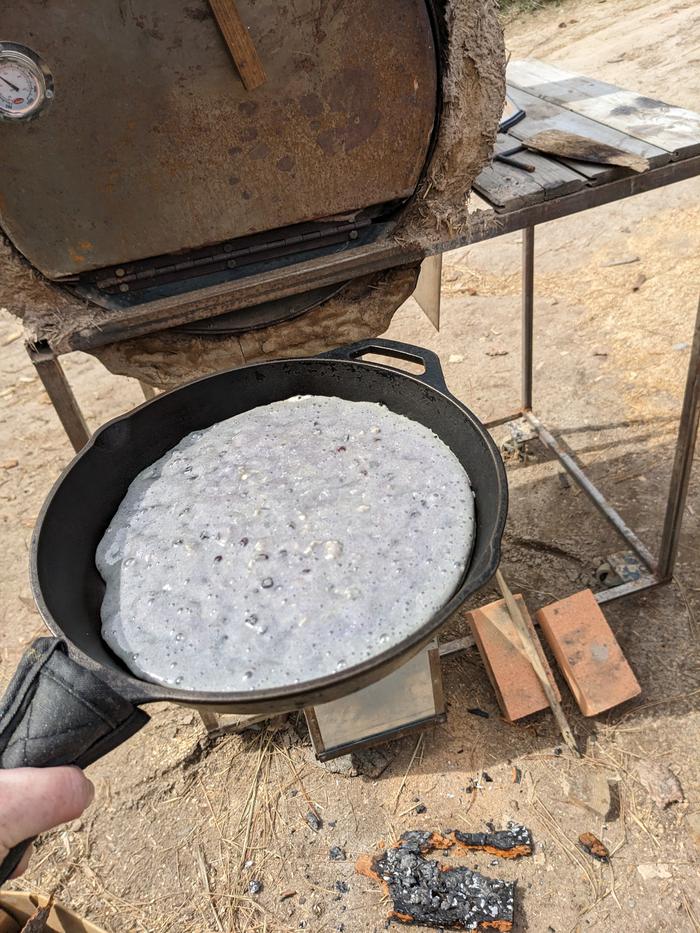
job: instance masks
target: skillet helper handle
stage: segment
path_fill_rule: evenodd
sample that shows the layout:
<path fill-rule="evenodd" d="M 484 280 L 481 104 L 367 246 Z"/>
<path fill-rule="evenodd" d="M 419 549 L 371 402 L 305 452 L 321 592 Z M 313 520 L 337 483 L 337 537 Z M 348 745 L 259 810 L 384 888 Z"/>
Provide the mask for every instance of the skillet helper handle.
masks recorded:
<path fill-rule="evenodd" d="M 27 649 L 0 704 L 0 769 L 73 765 L 84 768 L 126 740 L 148 722 L 149 716 L 115 691 L 91 671 L 78 664 L 68 656 L 65 642 L 54 638 L 39 638 Z M 0 865 L 0 884 L 4 883 L 16 868 L 31 840 L 25 840 L 13 848 Z"/>
<path fill-rule="evenodd" d="M 334 349 L 325 353 L 319 354 L 319 358 L 356 360 L 368 354 L 373 353 L 406 361 L 425 366 L 425 372 L 421 374 L 408 374 L 440 391 L 450 394 L 446 384 L 439 355 L 430 350 L 401 342 L 379 338 L 373 338 Z M 377 364 L 385 365 L 389 368 L 388 364 Z"/>

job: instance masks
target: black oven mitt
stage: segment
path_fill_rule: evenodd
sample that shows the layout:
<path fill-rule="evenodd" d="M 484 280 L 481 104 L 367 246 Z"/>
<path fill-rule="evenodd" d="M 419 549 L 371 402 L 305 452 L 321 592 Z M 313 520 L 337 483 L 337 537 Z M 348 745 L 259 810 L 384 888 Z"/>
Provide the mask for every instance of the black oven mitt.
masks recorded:
<path fill-rule="evenodd" d="M 148 715 L 116 692 L 95 674 L 72 660 L 68 655 L 65 642 L 52 638 L 40 638 L 35 641 L 25 653 L 0 704 L 0 768 L 6 768 L 75 765 L 84 768 L 126 740 L 149 721 Z M 0 866 L 0 885 L 15 870 L 30 839 L 14 848 Z"/>

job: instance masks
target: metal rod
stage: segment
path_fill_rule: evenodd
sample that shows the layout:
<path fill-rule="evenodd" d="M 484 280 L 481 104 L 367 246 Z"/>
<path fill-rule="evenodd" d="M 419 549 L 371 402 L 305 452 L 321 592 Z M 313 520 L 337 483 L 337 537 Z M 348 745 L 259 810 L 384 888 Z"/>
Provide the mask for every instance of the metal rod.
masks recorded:
<path fill-rule="evenodd" d="M 439 644 L 439 656 L 442 658 L 468 649 L 474 646 L 476 642 L 473 636 L 469 635 Z"/>
<path fill-rule="evenodd" d="M 532 412 L 526 412 L 522 414 L 536 430 L 540 439 L 557 457 L 569 474 L 587 495 L 605 518 L 627 542 L 652 573 L 656 573 L 656 561 L 650 551 L 624 521 L 617 511 L 610 505 L 600 491 L 591 481 L 570 455 L 563 450 L 553 436 Z"/>
<path fill-rule="evenodd" d="M 198 713 L 208 733 L 213 733 L 220 729 L 221 723 L 218 715 L 208 710 L 197 710 Z"/>
<path fill-rule="evenodd" d="M 512 414 L 492 419 L 484 423 L 484 427 L 489 429 L 508 423 L 515 421 L 522 417 L 522 411 L 518 411 Z"/>
<path fill-rule="evenodd" d="M 59 361 L 51 355 L 45 355 L 37 353 L 28 347 L 28 354 L 74 449 L 78 451 L 86 444 L 91 435 L 78 404 Z"/>
<path fill-rule="evenodd" d="M 534 246 L 535 230 L 534 226 L 528 226 L 523 229 L 522 258 L 522 303 L 521 394 L 522 407 L 526 412 L 532 408 L 533 375 L 533 336 L 534 314 Z"/>
<path fill-rule="evenodd" d="M 683 515 L 689 484 L 700 416 L 700 302 L 696 319 L 683 403 L 677 439 L 676 448 L 658 562 L 658 576 L 662 582 L 668 582 L 672 577 L 678 550 Z"/>
<path fill-rule="evenodd" d="M 664 582 L 655 575 L 645 575 L 637 580 L 624 583 L 618 585 L 601 591 L 595 594 L 596 601 L 600 604 L 605 603 L 652 588 Z"/>

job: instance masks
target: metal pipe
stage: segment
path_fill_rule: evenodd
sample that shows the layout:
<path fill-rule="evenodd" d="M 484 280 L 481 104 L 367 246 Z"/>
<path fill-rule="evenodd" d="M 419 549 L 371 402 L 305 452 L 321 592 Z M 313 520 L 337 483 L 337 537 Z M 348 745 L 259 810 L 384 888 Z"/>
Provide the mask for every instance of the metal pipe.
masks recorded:
<path fill-rule="evenodd" d="M 627 542 L 652 573 L 656 572 L 656 561 L 650 551 L 624 521 L 617 511 L 609 504 L 602 494 L 586 475 L 570 455 L 565 452 L 554 437 L 532 412 L 524 411 L 523 415 L 536 430 L 540 439 L 557 457 L 569 474 L 587 495 L 605 518 Z"/>
<path fill-rule="evenodd" d="M 658 561 L 658 576 L 663 583 L 671 579 L 677 555 L 683 515 L 689 484 L 700 417 L 700 302 L 696 319 L 683 403 L 677 439 L 676 448 Z"/>
<path fill-rule="evenodd" d="M 521 400 L 523 410 L 528 411 L 532 408 L 533 372 L 533 336 L 534 314 L 534 244 L 535 230 L 534 226 L 528 226 L 523 229 L 522 258 L 522 320 L 521 373 Z"/>

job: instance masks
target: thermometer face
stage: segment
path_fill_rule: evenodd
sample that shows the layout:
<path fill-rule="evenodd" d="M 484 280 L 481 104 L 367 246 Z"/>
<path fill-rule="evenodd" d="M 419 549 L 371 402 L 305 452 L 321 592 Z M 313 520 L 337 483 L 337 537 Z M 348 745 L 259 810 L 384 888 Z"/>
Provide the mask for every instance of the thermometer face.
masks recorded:
<path fill-rule="evenodd" d="M 29 49 L 9 43 L 0 43 L 0 118 L 7 120 L 27 120 L 37 115 L 53 95 L 53 86 L 50 75 L 36 55 Z"/>

